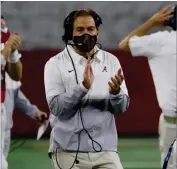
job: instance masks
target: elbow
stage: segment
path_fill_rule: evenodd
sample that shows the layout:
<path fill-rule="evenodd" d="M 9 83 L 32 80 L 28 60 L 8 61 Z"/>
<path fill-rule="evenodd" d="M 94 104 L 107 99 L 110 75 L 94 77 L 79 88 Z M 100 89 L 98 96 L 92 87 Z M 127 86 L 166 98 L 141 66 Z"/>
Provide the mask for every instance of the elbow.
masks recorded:
<path fill-rule="evenodd" d="M 48 100 L 48 103 L 51 114 L 52 114 L 58 118 L 62 121 L 64 121 L 68 120 L 73 117 L 76 113 L 78 109 L 79 108 L 75 106 L 75 107 L 72 106 L 70 102 L 65 101 L 59 97 L 61 96 L 59 95 L 58 95 L 54 97 L 53 98 Z"/>
<path fill-rule="evenodd" d="M 123 43 L 121 41 L 118 45 L 118 49 L 123 50 L 125 47 Z"/>
<path fill-rule="evenodd" d="M 57 104 L 56 105 L 54 99 L 49 105 L 49 107 L 51 114 L 55 116 L 62 121 L 65 121 L 69 119 L 70 117 L 68 115 L 68 109 L 67 108 Z"/>
<path fill-rule="evenodd" d="M 118 45 L 118 49 L 120 50 L 129 52 L 130 51 L 129 46 L 129 41 L 128 40 L 125 40 L 121 41 Z"/>
<path fill-rule="evenodd" d="M 57 110 L 59 111 L 55 110 L 55 107 L 54 109 L 50 109 L 51 114 L 55 116 L 61 121 L 66 121 L 70 119 L 71 117 L 68 116 L 65 110 Z"/>

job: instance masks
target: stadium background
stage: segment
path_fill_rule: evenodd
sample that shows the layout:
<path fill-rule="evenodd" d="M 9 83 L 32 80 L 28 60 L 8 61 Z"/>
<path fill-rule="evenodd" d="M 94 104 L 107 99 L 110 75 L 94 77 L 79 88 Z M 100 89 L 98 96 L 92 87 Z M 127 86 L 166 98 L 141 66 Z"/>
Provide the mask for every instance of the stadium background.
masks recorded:
<path fill-rule="evenodd" d="M 99 41 L 102 45 L 104 49 L 116 55 L 119 59 L 123 69 L 131 101 L 128 109 L 123 116 L 115 115 L 116 119 L 117 128 L 120 140 L 118 149 L 120 153 L 120 157 L 125 168 L 157 169 L 160 168 L 160 156 L 158 148 L 158 120 L 161 111 L 157 104 L 157 99 L 155 94 L 155 90 L 151 74 L 146 57 L 132 58 L 129 53 L 122 52 L 117 50 L 117 43 L 123 38 L 132 30 L 141 24 L 162 7 L 167 4 L 173 4 L 174 2 L 115 2 L 87 2 L 4 2 L 1 7 L 3 16 L 4 16 L 12 32 L 19 32 L 22 39 L 22 44 L 20 48 L 22 55 L 23 71 L 22 90 L 34 105 L 35 104 L 42 110 L 49 112 L 45 98 L 43 76 L 44 65 L 48 59 L 62 50 L 64 45 L 60 38 L 63 34 L 63 21 L 67 14 L 72 11 L 79 8 L 92 8 L 101 16 L 103 23 L 100 28 L 100 32 Z M 51 169 L 50 161 L 47 156 L 48 140 L 50 132 L 50 127 L 47 131 L 43 140 L 39 141 L 35 141 L 38 125 L 33 121 L 27 117 L 21 112 L 14 112 L 14 125 L 12 135 L 13 139 L 11 148 L 18 147 L 23 140 L 27 140 L 23 146 L 10 153 L 9 158 L 9 169 Z M 153 28 L 152 32 L 157 30 Z"/>

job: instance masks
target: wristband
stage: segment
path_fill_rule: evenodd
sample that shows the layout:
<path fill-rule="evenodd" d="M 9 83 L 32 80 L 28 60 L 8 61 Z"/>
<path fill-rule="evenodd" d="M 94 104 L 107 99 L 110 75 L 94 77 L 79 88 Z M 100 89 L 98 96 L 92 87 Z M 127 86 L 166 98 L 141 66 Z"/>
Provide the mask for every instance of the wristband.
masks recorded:
<path fill-rule="evenodd" d="M 21 56 L 21 55 L 16 49 L 15 52 L 12 53 L 9 57 L 9 62 L 14 63 L 18 62 Z"/>

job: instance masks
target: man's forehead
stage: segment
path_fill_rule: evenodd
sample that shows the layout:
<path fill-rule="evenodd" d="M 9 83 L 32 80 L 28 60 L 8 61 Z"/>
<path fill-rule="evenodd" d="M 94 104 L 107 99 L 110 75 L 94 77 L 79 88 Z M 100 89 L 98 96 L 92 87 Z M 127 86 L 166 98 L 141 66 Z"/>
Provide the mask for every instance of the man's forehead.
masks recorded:
<path fill-rule="evenodd" d="M 88 26 L 86 27 L 94 26 L 95 28 L 95 23 L 94 19 L 90 16 L 80 16 L 76 18 L 74 22 L 74 25 L 78 27 L 82 27 L 85 26 L 83 27 Z"/>

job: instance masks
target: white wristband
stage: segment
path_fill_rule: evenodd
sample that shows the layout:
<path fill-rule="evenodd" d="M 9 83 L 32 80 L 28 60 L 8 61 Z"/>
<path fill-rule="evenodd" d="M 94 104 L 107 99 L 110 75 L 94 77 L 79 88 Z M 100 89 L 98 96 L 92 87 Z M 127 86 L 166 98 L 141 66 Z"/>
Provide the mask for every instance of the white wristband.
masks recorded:
<path fill-rule="evenodd" d="M 9 57 L 9 62 L 14 63 L 18 62 L 21 56 L 21 55 L 16 49 L 15 52 L 12 53 Z"/>

